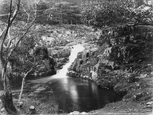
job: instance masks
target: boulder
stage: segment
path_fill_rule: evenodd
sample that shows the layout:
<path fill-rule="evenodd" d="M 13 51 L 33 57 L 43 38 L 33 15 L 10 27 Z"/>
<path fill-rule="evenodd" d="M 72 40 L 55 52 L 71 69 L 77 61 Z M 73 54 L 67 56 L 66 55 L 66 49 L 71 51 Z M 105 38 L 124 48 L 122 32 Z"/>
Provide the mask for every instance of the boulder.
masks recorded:
<path fill-rule="evenodd" d="M 67 74 L 68 76 L 73 77 L 80 77 L 80 76 L 77 72 L 73 71 L 69 71 Z"/>
<path fill-rule="evenodd" d="M 29 108 L 30 114 L 35 114 L 36 112 L 36 110 L 34 106 L 32 104 Z"/>
<path fill-rule="evenodd" d="M 62 67 L 68 60 L 68 58 L 66 57 L 64 58 L 57 58 L 56 61 L 57 65 L 56 63 L 56 68 L 58 69 L 62 69 Z"/>
<path fill-rule="evenodd" d="M 71 52 L 70 48 L 65 48 L 67 49 L 62 49 L 54 51 L 52 54 L 53 57 L 56 58 L 60 58 L 69 57 Z"/>

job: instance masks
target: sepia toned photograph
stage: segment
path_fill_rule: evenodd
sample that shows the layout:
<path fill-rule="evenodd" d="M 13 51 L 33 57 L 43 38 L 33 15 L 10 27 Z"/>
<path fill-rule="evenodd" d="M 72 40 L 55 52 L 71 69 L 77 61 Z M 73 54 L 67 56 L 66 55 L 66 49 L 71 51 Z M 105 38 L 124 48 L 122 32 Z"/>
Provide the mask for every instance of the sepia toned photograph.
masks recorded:
<path fill-rule="evenodd" d="M 84 115 L 153 115 L 153 0 L 0 0 L 0 115 Z"/>

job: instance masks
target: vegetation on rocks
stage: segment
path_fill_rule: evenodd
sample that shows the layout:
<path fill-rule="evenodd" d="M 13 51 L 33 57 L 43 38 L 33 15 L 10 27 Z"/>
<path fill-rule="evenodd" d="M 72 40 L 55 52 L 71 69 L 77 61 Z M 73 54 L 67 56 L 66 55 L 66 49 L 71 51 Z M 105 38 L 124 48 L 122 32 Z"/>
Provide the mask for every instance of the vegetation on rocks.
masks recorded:
<path fill-rule="evenodd" d="M 84 51 L 75 61 L 72 65 L 68 74 L 73 77 L 78 76 L 86 79 L 90 79 L 98 84 L 102 87 L 107 88 L 114 89 L 114 91 L 124 96 L 123 99 L 125 101 L 136 101 L 140 103 L 144 103 L 147 101 L 152 100 L 152 87 L 150 82 L 146 82 L 146 78 L 152 81 L 152 57 L 153 53 L 152 48 L 152 19 L 148 17 L 152 16 L 152 7 L 147 7 L 147 10 L 142 8 L 146 6 L 141 6 L 142 9 L 140 9 L 140 6 L 134 7 L 130 6 L 130 4 L 124 4 L 124 6 L 115 1 L 110 3 L 110 2 L 106 3 L 106 8 L 103 7 L 98 9 L 96 6 L 94 11 L 91 7 L 91 11 L 86 12 L 90 18 L 88 18 L 88 22 L 96 28 L 100 28 L 101 31 L 100 36 L 96 41 L 98 46 L 97 50 L 92 51 L 92 49 Z M 124 14 L 123 19 L 118 13 Z M 113 16 L 111 19 L 111 14 Z M 103 10 L 102 8 L 107 9 Z"/>

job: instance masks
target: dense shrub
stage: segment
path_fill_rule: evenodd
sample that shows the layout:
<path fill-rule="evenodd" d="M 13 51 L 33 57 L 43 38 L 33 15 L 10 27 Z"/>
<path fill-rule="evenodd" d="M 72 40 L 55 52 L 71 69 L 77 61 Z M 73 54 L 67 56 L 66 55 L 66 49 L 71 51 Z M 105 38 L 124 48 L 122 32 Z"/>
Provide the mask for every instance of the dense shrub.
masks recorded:
<path fill-rule="evenodd" d="M 54 21 L 60 23 L 60 24 L 64 23 L 65 24 L 80 24 L 81 22 L 81 12 L 77 4 L 70 3 L 66 2 L 61 2 L 63 3 L 58 3 L 56 4 L 51 8 L 45 11 L 45 15 L 49 16 L 48 17 L 49 22 L 50 21 Z"/>
<path fill-rule="evenodd" d="M 107 26 L 113 26 L 119 24 L 135 23 L 140 24 L 151 24 L 153 23 L 152 18 L 153 14 L 153 10 L 152 6 L 148 6 L 144 4 L 140 4 L 136 2 L 136 5 L 132 5 L 135 4 L 129 1 L 123 0 L 124 1 L 119 0 L 115 0 L 113 1 L 106 1 L 101 3 L 97 5 L 92 5 L 86 8 L 82 11 L 82 18 L 83 22 L 87 25 L 93 26 L 96 28 L 101 28 Z M 138 7 L 135 7 L 136 6 Z"/>
<path fill-rule="evenodd" d="M 127 6 L 122 2 L 118 0 L 114 0 L 116 1 L 106 1 L 98 5 L 94 6 L 84 9 L 84 11 L 82 13 L 82 17 L 83 21 L 88 23 L 88 25 L 91 25 L 97 27 L 102 27 L 108 25 L 106 26 L 122 23 L 126 23 L 129 19 L 129 17 L 130 11 L 129 11 Z"/>
<path fill-rule="evenodd" d="M 120 26 L 112 28 L 103 29 L 102 32 L 101 36 L 98 42 L 98 45 L 101 45 L 105 43 L 109 44 L 109 46 L 111 49 L 109 59 L 113 61 L 121 67 L 134 68 L 139 66 L 144 62 L 152 61 L 153 51 L 153 39 L 152 41 L 153 33 L 153 27 L 151 26 L 137 25 L 122 25 L 124 26 Z"/>
<path fill-rule="evenodd" d="M 43 2 L 39 2 L 38 6 L 37 4 L 37 10 L 36 8 L 37 12 L 36 23 L 40 23 L 43 24 L 47 23 L 48 19 L 48 18 L 46 14 L 44 14 L 44 11 L 49 8 L 49 5 L 47 3 Z"/>

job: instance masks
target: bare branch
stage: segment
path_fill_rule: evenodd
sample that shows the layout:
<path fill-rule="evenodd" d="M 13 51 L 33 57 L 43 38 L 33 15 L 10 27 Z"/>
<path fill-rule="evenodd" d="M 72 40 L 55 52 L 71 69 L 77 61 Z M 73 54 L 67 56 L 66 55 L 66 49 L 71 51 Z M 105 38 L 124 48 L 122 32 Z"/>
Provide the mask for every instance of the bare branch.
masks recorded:
<path fill-rule="evenodd" d="M 9 45 L 11 41 L 10 29 L 9 27 L 8 34 L 8 38 L 9 40 L 6 46 L 8 48 Z"/>
<path fill-rule="evenodd" d="M 11 15 L 9 14 L 0 14 L 0 17 L 7 16 Z"/>
<path fill-rule="evenodd" d="M 27 29 L 25 33 L 19 38 L 14 47 L 9 53 L 8 55 L 8 59 L 12 54 L 14 50 L 15 50 L 19 43 L 25 36 L 29 31 L 29 30 L 33 24 L 35 22 L 33 21 Z"/>
<path fill-rule="evenodd" d="M 24 75 L 22 79 L 22 84 L 19 96 L 18 103 L 22 102 L 21 101 L 21 99 L 22 95 L 25 82 L 25 79 L 29 73 L 33 71 L 35 69 L 35 65 L 39 64 L 37 63 L 36 62 L 35 57 L 33 57 L 34 59 L 34 63 L 30 70 L 27 71 Z"/>
<path fill-rule="evenodd" d="M 27 15 L 27 24 L 29 21 L 30 16 L 27 10 L 25 9 L 23 4 L 21 4 L 24 11 Z"/>
<path fill-rule="evenodd" d="M 18 13 L 20 8 L 20 4 L 21 0 L 18 0 L 17 7 L 16 5 L 16 9 L 13 14 L 14 15 L 10 18 L 10 22 L 12 25 L 12 23 L 16 17 Z"/>
<path fill-rule="evenodd" d="M 29 73 L 33 70 L 33 66 L 30 70 L 25 73 L 22 80 L 22 84 L 19 96 L 18 103 L 22 102 L 21 101 L 21 99 L 22 95 L 25 82 L 25 79 Z"/>
<path fill-rule="evenodd" d="M 10 2 L 10 14 L 8 20 L 8 24 L 6 28 L 2 34 L 1 38 L 2 37 L 0 40 L 0 57 L 2 61 L 3 59 L 2 53 L 3 51 L 3 45 L 5 40 L 6 40 L 8 33 L 9 29 L 11 26 L 13 22 L 16 17 L 20 7 L 20 0 L 18 0 L 16 11 L 13 13 L 13 17 L 11 14 L 12 10 L 12 0 Z M 1 62 L 2 64 L 5 62 Z"/>
<path fill-rule="evenodd" d="M 11 39 L 10 39 L 7 45 L 7 49 L 9 49 L 11 47 L 11 43 L 14 43 L 12 41 L 17 38 L 15 37 Z"/>
<path fill-rule="evenodd" d="M 8 55 L 8 59 L 12 54 L 13 52 L 16 48 L 20 42 L 25 36 L 29 31 L 29 30 L 32 26 L 35 21 L 36 17 L 36 13 L 35 11 L 35 16 L 33 20 L 30 24 L 28 28 L 26 30 L 24 34 L 19 38 L 14 47 L 9 53 Z"/>
<path fill-rule="evenodd" d="M 9 11 L 10 9 L 9 13 L 8 24 L 9 25 L 10 24 L 10 20 L 12 15 L 12 0 L 10 2 L 10 8 Z"/>

